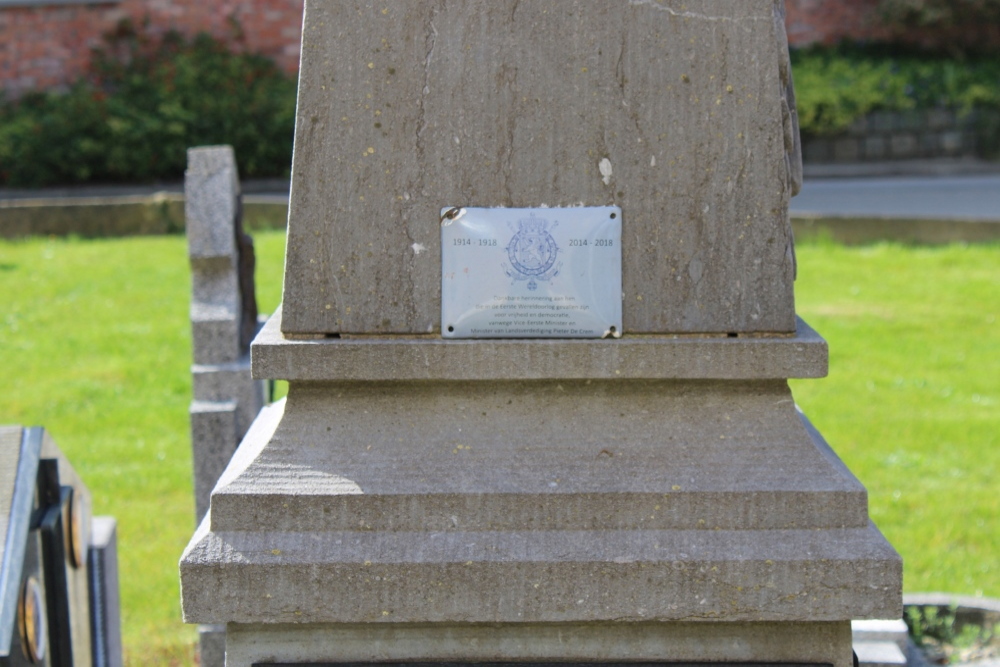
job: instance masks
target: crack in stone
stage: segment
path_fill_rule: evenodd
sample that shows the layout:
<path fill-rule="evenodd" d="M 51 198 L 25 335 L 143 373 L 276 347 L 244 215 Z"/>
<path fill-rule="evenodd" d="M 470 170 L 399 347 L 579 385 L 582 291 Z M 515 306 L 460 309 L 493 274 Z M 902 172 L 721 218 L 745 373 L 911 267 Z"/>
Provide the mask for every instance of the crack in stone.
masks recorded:
<path fill-rule="evenodd" d="M 626 85 L 624 71 L 624 60 L 627 48 L 627 31 L 623 28 L 621 32 L 621 41 L 615 71 L 616 77 L 623 101 L 625 101 L 625 87 Z"/>
<path fill-rule="evenodd" d="M 716 16 L 701 14 L 695 12 L 685 11 L 679 11 L 661 3 L 657 0 L 628 0 L 630 5 L 635 6 L 646 6 L 665 13 L 681 18 L 688 18 L 713 22 L 730 22 L 738 24 L 747 21 L 770 21 L 773 19 L 769 16 L 751 16 L 736 18 L 725 16 Z M 751 29 L 747 26 L 747 30 Z"/>
<path fill-rule="evenodd" d="M 423 66 L 423 83 L 417 103 L 418 108 L 415 141 L 417 168 L 417 176 L 406 191 L 413 192 L 417 198 L 423 194 L 425 169 L 424 164 L 425 155 L 423 135 L 428 126 L 426 105 L 430 90 L 431 70 L 438 34 L 434 21 L 443 8 L 444 0 L 440 0 L 428 13 L 424 30 L 425 36 L 425 56 Z M 419 315 L 417 305 L 417 285 L 415 280 L 410 280 L 409 286 L 410 294 L 407 300 L 408 322 L 410 326 L 417 326 Z M 410 228 L 411 217 L 406 209 L 414 207 L 411 199 L 407 205 L 404 201 L 402 215 L 402 226 L 409 247 L 413 247 L 417 242 Z M 416 262 L 416 252 L 409 261 L 409 271 L 412 278 Z"/>
<path fill-rule="evenodd" d="M 783 194 L 787 193 L 789 199 L 797 195 L 801 188 L 801 146 L 799 134 L 796 103 L 787 38 L 785 30 L 785 9 L 783 3 L 775 2 L 773 6 L 774 36 L 777 41 L 779 63 L 779 81 L 782 118 L 782 133 L 785 146 L 785 178 L 783 184 Z M 787 241 L 784 261 L 790 263 L 791 272 L 793 281 L 797 280 L 797 259 L 794 234 L 786 204 L 786 215 L 782 225 Z"/>
<path fill-rule="evenodd" d="M 513 191 L 511 186 L 512 164 L 516 129 L 517 115 L 515 109 L 517 102 L 516 90 L 518 72 L 517 68 L 507 69 L 505 65 L 501 70 L 502 78 L 511 96 L 511 111 L 508 115 L 506 125 L 506 150 L 503 159 L 502 173 L 503 179 L 503 186 L 506 196 L 506 206 L 513 206 Z"/>
<path fill-rule="evenodd" d="M 619 89 L 622 104 L 627 110 L 627 114 L 633 124 L 638 139 L 643 145 L 648 145 L 641 127 L 639 114 L 637 110 L 632 108 L 628 100 L 628 96 L 626 91 L 627 83 L 627 79 L 625 75 L 625 62 L 628 44 L 628 37 L 627 30 L 623 27 L 621 33 L 621 40 L 618 57 L 615 69 L 615 74 Z"/>
<path fill-rule="evenodd" d="M 430 92 L 430 71 L 438 34 L 437 30 L 434 24 L 434 19 L 442 7 L 440 3 L 429 13 L 425 30 L 427 47 L 424 62 L 424 76 L 423 85 L 418 102 L 418 112 L 419 120 L 416 134 L 418 155 L 422 157 L 423 152 L 422 135 L 427 128 L 425 101 Z"/>

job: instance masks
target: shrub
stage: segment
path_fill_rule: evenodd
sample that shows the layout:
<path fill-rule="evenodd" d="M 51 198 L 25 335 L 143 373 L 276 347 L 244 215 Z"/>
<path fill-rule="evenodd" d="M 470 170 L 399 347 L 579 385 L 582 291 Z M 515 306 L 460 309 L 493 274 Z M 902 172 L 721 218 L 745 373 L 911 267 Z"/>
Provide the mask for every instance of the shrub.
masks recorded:
<path fill-rule="evenodd" d="M 844 130 L 856 119 L 874 111 L 945 108 L 967 113 L 974 109 L 1000 109 L 1000 61 L 994 58 L 967 58 L 959 60 L 912 52 L 908 53 L 882 46 L 841 46 L 834 48 L 814 48 L 792 51 L 792 59 L 800 126 L 804 135 L 828 135 Z"/>
<path fill-rule="evenodd" d="M 877 7 L 883 23 L 890 31 L 894 40 L 904 43 L 917 44 L 926 49 L 957 55 L 972 53 L 997 53 L 1000 49 L 1000 0 L 879 0 Z"/>
<path fill-rule="evenodd" d="M 902 26 L 915 27 L 947 28 L 979 24 L 995 24 L 1000 22 L 1000 0 L 879 0 L 879 10 L 887 22 Z"/>
<path fill-rule="evenodd" d="M 93 55 L 89 75 L 63 93 L 35 93 L 0 108 L 0 184 L 25 187 L 86 182 L 145 182 L 182 177 L 188 146 L 226 143 L 234 147 L 242 177 L 286 176 L 290 167 L 295 107 L 295 82 L 262 55 L 230 51 L 226 44 L 204 33 L 188 39 L 175 32 L 156 39 L 124 22 Z"/>

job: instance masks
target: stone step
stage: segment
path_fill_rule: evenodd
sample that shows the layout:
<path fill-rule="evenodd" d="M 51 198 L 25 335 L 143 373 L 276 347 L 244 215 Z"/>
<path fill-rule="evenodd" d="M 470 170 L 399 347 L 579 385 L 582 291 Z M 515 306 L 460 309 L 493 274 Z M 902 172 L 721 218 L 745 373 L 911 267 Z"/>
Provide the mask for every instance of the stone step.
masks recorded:
<path fill-rule="evenodd" d="M 286 403 L 256 421 L 212 497 L 212 530 L 219 531 L 381 530 L 394 531 L 598 530 L 709 530 L 867 528 L 867 492 L 796 410 L 786 382 L 563 382 L 305 384 L 293 385 Z"/>
<path fill-rule="evenodd" d="M 880 640 L 865 640 L 859 641 L 855 638 L 854 645 L 854 650 L 858 657 L 859 667 L 907 667 L 907 657 L 895 641 Z"/>
<path fill-rule="evenodd" d="M 901 619 L 871 619 L 869 620 L 858 620 L 852 621 L 852 634 L 855 642 L 880 642 L 887 641 L 895 643 L 904 654 L 907 650 L 910 639 L 906 623 Z"/>
<path fill-rule="evenodd" d="M 362 381 L 409 380 L 471 380 L 604 379 L 623 381 L 642 379 L 751 379 L 822 378 L 828 373 L 828 343 L 799 317 L 794 335 L 744 335 L 731 338 L 725 334 L 705 335 L 634 335 L 600 341 L 564 339 L 517 339 L 447 340 L 437 336 L 345 336 L 300 340 L 290 339 L 281 334 L 282 310 L 277 310 L 254 341 L 252 349 L 253 374 L 256 378 L 312 381 L 334 379 Z"/>
<path fill-rule="evenodd" d="M 802 621 L 837 621 L 847 618 L 901 615 L 900 601 L 891 592 L 901 573 L 901 561 L 876 528 L 839 530 L 602 531 L 416 532 L 211 532 L 206 518 L 184 554 L 181 565 L 186 623 L 223 618 L 235 623 L 444 622 L 518 622 L 723 620 L 737 622 L 795 620 Z"/>

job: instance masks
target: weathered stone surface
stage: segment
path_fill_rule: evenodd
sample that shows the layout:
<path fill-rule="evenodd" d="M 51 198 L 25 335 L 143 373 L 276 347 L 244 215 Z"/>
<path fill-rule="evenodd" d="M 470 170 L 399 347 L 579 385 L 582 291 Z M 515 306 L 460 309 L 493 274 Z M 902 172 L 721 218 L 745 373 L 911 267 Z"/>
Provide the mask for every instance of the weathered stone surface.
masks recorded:
<path fill-rule="evenodd" d="M 294 380 L 348 380 L 369 381 L 404 380 L 606 379 L 621 380 L 654 379 L 772 379 L 825 377 L 828 367 L 827 343 L 801 319 L 794 336 L 783 337 L 672 336 L 654 335 L 587 341 L 565 339 L 445 340 L 436 337 L 355 336 L 304 341 L 285 338 L 280 332 L 281 310 L 270 319 L 252 345 L 253 374 L 258 378 Z"/>
<path fill-rule="evenodd" d="M 867 520 L 865 491 L 820 439 L 804 428 L 783 382 L 636 382 L 620 384 L 598 381 L 571 383 L 294 383 L 287 402 L 264 410 L 214 491 L 212 510 L 182 558 L 183 606 L 189 622 L 223 617 L 232 622 L 530 622 L 681 620 L 765 621 L 784 619 L 827 621 L 900 615 L 900 559 Z"/>
<path fill-rule="evenodd" d="M 221 308 L 192 303 L 191 314 L 193 363 L 200 365 L 229 364 L 239 361 L 243 355 L 240 345 L 240 321 L 233 317 L 233 311 Z"/>
<path fill-rule="evenodd" d="M 172 192 L 156 192 L 151 194 L 133 195 L 108 195 L 87 197 L 63 196 L 0 199 L 0 238 L 12 239 L 33 236 L 79 236 L 84 238 L 174 234 L 185 230 L 184 199 L 183 194 Z M 247 195 L 244 199 L 244 224 L 247 229 L 283 229 L 287 221 L 287 197 L 279 195 Z"/>
<path fill-rule="evenodd" d="M 200 625 L 198 629 L 199 635 L 199 667 L 226 667 L 226 644 L 227 638 L 225 625 Z"/>
<path fill-rule="evenodd" d="M 151 195 L 76 197 L 70 194 L 35 198 L 0 199 L 0 238 L 10 239 L 37 236 L 78 236 L 86 238 L 143 235 L 157 235 L 181 232 L 184 227 L 184 204 L 182 196 L 170 193 L 158 192 Z M 255 207 L 254 219 L 264 221 L 274 218 L 271 210 Z"/>
<path fill-rule="evenodd" d="M 429 333 L 439 328 L 440 286 L 439 210 L 448 205 L 505 206 L 619 205 L 623 211 L 624 333 L 795 331 L 792 281 L 795 263 L 786 206 L 795 186 L 793 120 L 780 3 L 769 0 L 706 0 L 695 7 L 673 0 L 602 2 L 535 0 L 343 4 L 311 0 L 306 5 L 284 295 L 283 331 L 294 333 Z"/>
<path fill-rule="evenodd" d="M 192 272 L 191 316 L 193 337 L 192 344 L 195 363 L 204 364 L 230 363 L 238 360 L 244 352 L 241 341 L 243 315 L 236 227 L 239 209 L 239 185 L 234 156 L 229 146 L 190 149 L 188 155 L 188 167 L 185 177 L 185 208 L 189 254 Z"/>
<path fill-rule="evenodd" d="M 239 361 L 231 364 L 209 365 L 192 365 L 193 395 L 195 401 L 216 402 L 236 401 L 236 426 L 237 443 L 248 430 L 266 400 L 265 383 L 252 378 L 249 359 L 245 357 Z"/>
<path fill-rule="evenodd" d="M 414 383 L 293 384 L 286 408 L 274 407 L 256 423 L 212 495 L 211 527 L 215 531 L 273 530 L 278 531 L 437 531 L 566 530 L 863 528 L 868 525 L 866 492 L 819 436 L 804 428 L 785 383 L 580 382 Z"/>
<path fill-rule="evenodd" d="M 862 642 L 891 642 L 897 645 L 901 652 L 905 653 L 909 646 L 910 640 L 907 624 L 900 618 L 894 619 L 876 619 L 852 621 L 852 637 L 855 644 Z"/>
<path fill-rule="evenodd" d="M 786 167 L 791 196 L 797 195 L 801 191 L 803 176 L 802 147 L 792 73 L 787 35 L 785 29 L 785 5 L 783 0 L 775 3 L 774 20 L 775 18 L 774 35 L 778 42 L 779 55 L 779 75 L 783 87 L 781 108 Z"/>
<path fill-rule="evenodd" d="M 196 515 L 199 520 L 205 515 L 209 508 L 211 492 L 217 480 L 228 464 L 239 442 L 236 426 L 237 416 L 237 403 L 233 401 L 196 401 L 191 402 L 190 413 L 196 507 Z"/>
<path fill-rule="evenodd" d="M 240 347 L 241 351 L 247 351 L 258 330 L 258 314 L 255 291 L 254 274 L 256 261 L 252 237 L 244 232 L 242 222 L 242 201 L 235 222 L 235 230 L 237 253 L 237 271 L 241 301 L 240 338 Z"/>
<path fill-rule="evenodd" d="M 250 625 L 230 624 L 228 628 L 227 664 L 231 667 L 249 667 L 254 664 L 332 661 L 337 662 L 453 661 L 502 662 L 518 660 L 604 662 L 636 661 L 693 662 L 729 662 L 826 663 L 838 667 L 852 667 L 849 623 L 845 622 L 819 623 L 648 623 L 554 624 L 425 625 L 388 623 L 308 625 L 272 624 Z"/>
<path fill-rule="evenodd" d="M 234 153 L 229 145 L 189 149 L 185 186 L 187 228 L 192 280 L 191 308 L 194 400 L 190 408 L 194 466 L 197 516 L 199 520 L 208 511 L 211 489 L 265 400 L 263 385 L 250 377 L 248 352 L 250 340 L 257 331 L 257 312 L 253 279 L 254 259 L 252 239 L 243 232 L 241 224 L 241 195 Z"/>
<path fill-rule="evenodd" d="M 185 208 L 189 255 L 193 274 L 191 321 L 207 324 L 194 330 L 194 355 L 197 363 L 226 363 L 234 361 L 245 353 L 256 330 L 257 311 L 253 280 L 255 260 L 252 239 L 242 231 L 242 209 L 240 189 L 235 160 L 231 146 L 192 148 L 188 153 L 188 168 L 185 175 Z M 227 321 L 237 330 L 235 340 L 229 341 L 229 335 L 217 336 L 209 325 L 220 326 Z M 219 338 L 226 338 L 227 345 L 221 345 Z"/>
<path fill-rule="evenodd" d="M 231 146 L 213 146 L 189 149 L 187 170 L 185 174 L 185 211 L 189 254 L 192 259 L 207 259 L 216 258 L 231 259 L 236 257 L 236 237 L 234 233 L 234 222 L 238 214 L 240 190 L 235 158 Z"/>
<path fill-rule="evenodd" d="M 854 643 L 854 649 L 858 657 L 860 667 L 906 667 L 908 663 L 906 656 L 896 643 L 891 641 L 862 641 Z"/>
<path fill-rule="evenodd" d="M 902 614 L 896 591 L 902 570 L 899 557 L 874 527 L 824 530 L 534 530 L 483 532 L 332 531 L 328 532 L 211 532 L 204 521 L 182 558 L 183 608 L 187 623 L 222 617 L 236 623 L 404 622 L 435 623 L 709 621 L 835 621 Z"/>
<path fill-rule="evenodd" d="M 211 507 L 180 561 L 185 620 L 228 624 L 227 665 L 366 660 L 648 659 L 652 660 L 806 662 L 850 666 L 850 619 L 901 615 L 901 560 L 868 519 L 865 490 L 795 407 L 785 378 L 824 376 L 828 352 L 822 339 L 793 315 L 792 288 L 795 263 L 786 206 L 800 179 L 794 98 L 778 1 L 706 0 L 694 8 L 669 0 L 589 3 L 583 0 L 442 0 L 383 5 L 307 1 L 283 309 L 252 346 L 256 376 L 291 380 L 287 400 L 262 411 L 214 489 Z M 618 341 L 440 340 L 440 210 L 446 206 L 562 206 L 621 205 L 625 337 Z"/>

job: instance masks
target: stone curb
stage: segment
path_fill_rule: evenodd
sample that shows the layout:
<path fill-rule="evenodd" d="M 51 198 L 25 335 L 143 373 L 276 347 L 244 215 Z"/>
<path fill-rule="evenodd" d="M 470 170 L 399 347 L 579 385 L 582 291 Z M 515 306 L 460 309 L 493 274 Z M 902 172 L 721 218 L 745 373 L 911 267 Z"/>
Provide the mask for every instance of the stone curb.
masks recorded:
<path fill-rule="evenodd" d="M 957 218 L 945 219 L 859 215 L 833 215 L 800 213 L 792 215 L 792 224 L 796 240 L 812 240 L 825 239 L 849 245 L 867 244 L 883 241 L 892 241 L 909 244 L 936 245 L 955 243 L 988 243 L 1000 240 L 1000 221 L 986 221 Z"/>
<path fill-rule="evenodd" d="M 146 195 L 0 199 L 0 238 L 13 239 L 34 236 L 78 236 L 86 238 L 143 235 L 178 234 L 184 232 L 184 196 L 175 192 L 158 192 Z M 818 214 L 792 213 L 792 222 L 796 240 L 827 239 L 846 244 L 859 244 L 887 241 L 919 244 L 984 243 L 1000 240 L 1000 221 L 978 221 L 959 219 L 929 219 L 850 215 L 839 216 Z M 244 225 L 248 230 L 280 229 L 286 226 L 288 197 L 281 194 L 246 194 L 244 198 Z"/>
<path fill-rule="evenodd" d="M 953 605 L 980 609 L 1000 615 L 1000 599 L 994 598 L 980 597 L 939 592 L 904 593 L 904 606 L 927 606 L 931 605 L 948 606 Z"/>
<path fill-rule="evenodd" d="M 169 234 L 182 234 L 185 228 L 184 207 L 184 195 L 172 192 L 158 192 L 148 195 L 105 196 L 0 200 L 0 238 L 12 239 L 33 236 L 66 236 L 75 235 L 87 238 Z M 244 195 L 244 227 L 251 230 L 284 228 L 287 217 L 287 195 Z"/>
<path fill-rule="evenodd" d="M 903 176 L 942 177 L 979 175 L 1000 173 L 1000 162 L 963 158 L 896 160 L 848 163 L 804 163 L 803 174 L 807 181 L 813 179 L 881 178 Z"/>

